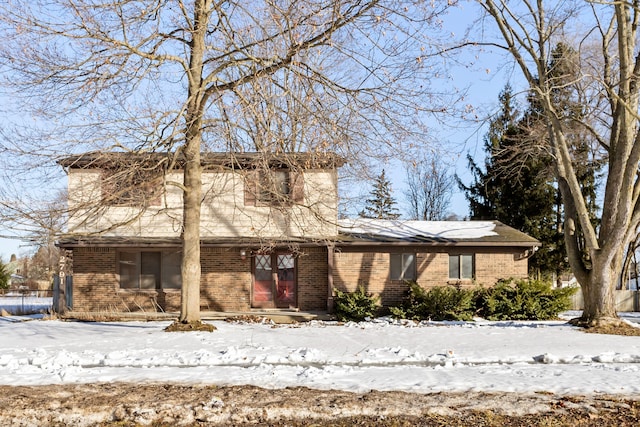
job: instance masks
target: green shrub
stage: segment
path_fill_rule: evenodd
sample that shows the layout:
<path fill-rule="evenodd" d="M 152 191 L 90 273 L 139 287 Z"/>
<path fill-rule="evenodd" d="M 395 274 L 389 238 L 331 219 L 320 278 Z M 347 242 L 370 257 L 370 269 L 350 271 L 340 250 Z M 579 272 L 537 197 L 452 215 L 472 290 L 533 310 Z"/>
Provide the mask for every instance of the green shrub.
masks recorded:
<path fill-rule="evenodd" d="M 417 320 L 472 320 L 475 309 L 473 302 L 473 292 L 468 290 L 460 289 L 450 286 L 436 287 L 432 288 L 427 291 L 415 282 L 410 282 L 408 293 L 401 307 L 390 307 L 391 315 L 397 318 L 403 318 Z"/>
<path fill-rule="evenodd" d="M 368 317 L 373 317 L 376 313 L 378 309 L 378 298 L 369 293 L 366 293 L 363 287 L 359 287 L 355 292 L 344 292 L 336 289 L 334 301 L 336 318 L 341 321 L 360 321 L 364 320 Z"/>
<path fill-rule="evenodd" d="M 475 300 L 479 315 L 489 320 L 547 320 L 556 318 L 560 312 L 568 309 L 571 305 L 570 297 L 576 292 L 577 288 L 552 288 L 550 283 L 536 280 L 518 280 L 511 279 L 499 281 L 493 288 L 476 290 Z"/>

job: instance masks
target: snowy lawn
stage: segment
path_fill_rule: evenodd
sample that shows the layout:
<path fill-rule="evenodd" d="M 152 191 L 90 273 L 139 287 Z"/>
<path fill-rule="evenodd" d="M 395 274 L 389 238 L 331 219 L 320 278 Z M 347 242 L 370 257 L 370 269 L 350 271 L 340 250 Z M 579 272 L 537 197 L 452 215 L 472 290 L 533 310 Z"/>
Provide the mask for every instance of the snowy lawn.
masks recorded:
<path fill-rule="evenodd" d="M 52 297 L 42 297 L 14 295 L 12 296 L 0 296 L 0 310 L 3 310 L 11 314 L 23 314 L 47 312 L 52 308 Z"/>
<path fill-rule="evenodd" d="M 225 385 L 253 385 L 269 388 L 296 386 L 353 391 L 392 390 L 423 392 L 454 391 L 546 391 L 564 394 L 606 393 L 633 395 L 640 392 L 640 337 L 587 334 L 562 322 L 514 322 L 432 323 L 410 326 L 386 319 L 365 323 L 340 325 L 330 322 L 313 322 L 295 326 L 212 322 L 219 330 L 212 332 L 165 333 L 167 322 L 89 323 L 54 321 L 13 322 L 0 316 L 0 384 L 23 385 L 125 381 L 130 382 L 170 382 Z"/>

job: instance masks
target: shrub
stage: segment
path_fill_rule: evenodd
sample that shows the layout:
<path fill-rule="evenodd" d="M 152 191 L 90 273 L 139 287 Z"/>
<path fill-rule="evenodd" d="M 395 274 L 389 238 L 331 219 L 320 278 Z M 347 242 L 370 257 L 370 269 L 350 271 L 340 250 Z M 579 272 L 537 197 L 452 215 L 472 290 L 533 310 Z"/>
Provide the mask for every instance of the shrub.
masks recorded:
<path fill-rule="evenodd" d="M 364 288 L 360 286 L 355 292 L 344 292 L 336 289 L 334 301 L 335 305 L 335 314 L 339 321 L 360 321 L 364 320 L 368 317 L 373 317 L 378 309 L 378 298 L 369 293 L 365 292 Z"/>
<path fill-rule="evenodd" d="M 510 279 L 501 280 L 492 288 L 477 290 L 475 298 L 477 307 L 481 316 L 489 320 L 547 320 L 556 318 L 560 312 L 568 309 L 571 305 L 570 297 L 576 292 L 577 288 L 552 288 L 550 283 L 537 280 L 519 280 Z"/>
<path fill-rule="evenodd" d="M 427 291 L 415 282 L 410 282 L 408 293 L 401 307 L 390 307 L 391 314 L 395 317 L 417 320 L 471 320 L 474 314 L 473 293 L 472 291 L 457 288 L 450 286 L 434 287 Z"/>

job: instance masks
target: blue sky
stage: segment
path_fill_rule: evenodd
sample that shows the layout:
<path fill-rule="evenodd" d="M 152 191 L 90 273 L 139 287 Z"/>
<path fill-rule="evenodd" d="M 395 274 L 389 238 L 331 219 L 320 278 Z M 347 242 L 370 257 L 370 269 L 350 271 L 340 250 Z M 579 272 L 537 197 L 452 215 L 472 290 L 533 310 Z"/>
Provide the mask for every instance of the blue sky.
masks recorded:
<path fill-rule="evenodd" d="M 0 258 L 3 263 L 7 263 L 10 259 L 12 253 L 13 254 L 20 255 L 23 251 L 28 250 L 28 248 L 20 247 L 21 243 L 19 240 L 0 238 Z"/>
<path fill-rule="evenodd" d="M 514 70 L 511 60 L 502 52 L 490 51 L 476 47 L 469 47 L 462 51 L 459 58 L 460 65 L 450 69 L 457 90 L 467 90 L 463 104 L 470 107 L 467 120 L 451 121 L 445 119 L 446 124 L 433 120 L 432 137 L 442 150 L 443 160 L 451 163 L 451 171 L 459 175 L 464 183 L 470 183 L 472 178 L 468 169 L 467 154 L 471 155 L 478 164 L 482 164 L 485 154 L 483 145 L 488 123 L 485 118 L 498 109 L 498 96 L 508 82 L 516 93 L 526 90 L 527 86 L 518 70 Z M 470 2 L 462 2 L 458 8 L 452 10 L 444 19 L 444 27 L 451 31 L 455 37 L 462 36 L 467 28 L 476 19 L 477 7 Z M 393 171 L 390 175 L 394 196 L 401 209 L 404 209 L 404 196 L 406 173 L 403 166 L 385 169 Z M 462 218 L 469 214 L 468 204 L 463 194 L 456 186 L 449 210 Z"/>
<path fill-rule="evenodd" d="M 477 48 L 465 51 L 461 58 L 462 65 L 451 70 L 456 90 L 464 89 L 468 92 L 463 104 L 468 104 L 479 118 L 486 117 L 488 113 L 496 108 L 498 95 L 507 82 L 510 82 L 516 91 L 523 88 L 516 84 L 520 77 L 508 67 L 499 67 L 506 63 L 504 55 L 481 51 Z M 467 184 L 471 179 L 468 170 L 466 157 L 468 152 L 480 163 L 484 157 L 483 140 L 486 129 L 485 121 L 481 120 L 455 123 L 448 119 L 446 124 L 439 123 L 434 117 L 432 127 L 432 138 L 445 154 L 444 161 L 451 163 L 451 171 L 457 173 Z M 451 12 L 444 20 L 444 26 L 457 36 L 462 35 L 475 16 L 475 5 L 464 1 L 460 8 Z M 392 183 L 393 194 L 399 205 L 400 211 L 404 213 L 405 196 L 404 196 L 406 173 L 403 165 L 391 164 L 379 166 L 385 168 Z M 21 254 L 32 252 L 33 248 L 27 247 L 20 240 L 0 238 L 0 258 L 6 263 L 12 254 Z M 468 215 L 468 206 L 463 194 L 456 187 L 449 211 L 461 217 Z M 0 228 L 0 235 L 6 235 L 11 231 Z M 370 190 L 365 185 L 364 191 Z"/>

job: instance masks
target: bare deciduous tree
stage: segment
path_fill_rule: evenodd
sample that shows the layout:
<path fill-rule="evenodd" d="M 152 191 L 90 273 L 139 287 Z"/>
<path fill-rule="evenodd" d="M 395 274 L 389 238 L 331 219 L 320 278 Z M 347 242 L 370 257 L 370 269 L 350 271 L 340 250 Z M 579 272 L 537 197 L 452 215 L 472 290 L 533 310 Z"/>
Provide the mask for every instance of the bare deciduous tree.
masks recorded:
<path fill-rule="evenodd" d="M 450 174 L 446 164 L 441 161 L 437 156 L 432 156 L 415 163 L 407 166 L 406 170 L 407 176 L 407 188 L 405 195 L 410 208 L 409 217 L 416 220 L 438 221 L 445 220 L 448 215 L 448 210 L 455 183 L 454 175 Z"/>
<path fill-rule="evenodd" d="M 183 194 L 182 225 L 182 302 L 179 323 L 200 323 L 200 213 L 203 200 L 201 150 L 284 152 L 298 150 L 335 151 L 355 161 L 368 143 L 366 154 L 387 153 L 402 146 L 404 140 L 421 133 L 420 117 L 428 112 L 425 104 L 442 111 L 427 83 L 437 70 L 426 59 L 439 47 L 434 41 L 427 43 L 423 38 L 438 31 L 437 16 L 449 5 L 411 1 L 369 0 L 319 0 L 297 1 L 263 0 L 124 1 L 76 0 L 32 1 L 13 0 L 0 6 L 0 59 L 6 87 L 11 90 L 12 107 L 39 121 L 39 127 L 16 118 L 17 126 L 3 132 L 8 151 L 47 161 L 83 151 L 126 151 L 137 155 L 156 152 L 170 153 L 158 167 L 166 169 L 180 164 L 184 181 L 167 184 L 179 186 Z"/>
<path fill-rule="evenodd" d="M 556 173 L 565 209 L 564 235 L 571 268 L 582 288 L 585 302 L 583 316 L 575 322 L 590 325 L 617 321 L 614 292 L 622 268 L 625 250 L 635 237 L 640 221 L 640 183 L 638 176 L 640 157 L 640 138 L 638 123 L 640 60 L 637 47 L 640 8 L 636 2 L 564 2 L 524 1 L 517 4 L 503 0 L 482 0 L 477 3 L 485 10 L 488 20 L 498 29 L 498 40 L 489 42 L 505 49 L 514 60 L 538 99 L 546 124 Z M 580 42 L 578 52 L 580 74 L 577 80 L 565 84 L 580 85 L 586 119 L 570 125 L 580 126 L 594 138 L 606 153 L 607 167 L 604 198 L 599 227 L 594 225 L 572 161 L 566 122 L 552 95 L 559 89 L 549 66 L 549 56 L 555 44 L 568 34 Z"/>

